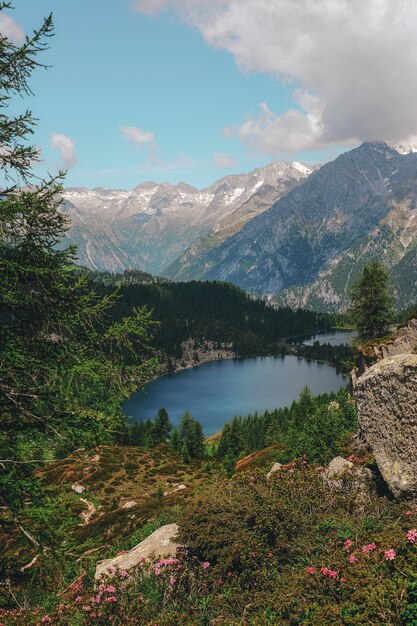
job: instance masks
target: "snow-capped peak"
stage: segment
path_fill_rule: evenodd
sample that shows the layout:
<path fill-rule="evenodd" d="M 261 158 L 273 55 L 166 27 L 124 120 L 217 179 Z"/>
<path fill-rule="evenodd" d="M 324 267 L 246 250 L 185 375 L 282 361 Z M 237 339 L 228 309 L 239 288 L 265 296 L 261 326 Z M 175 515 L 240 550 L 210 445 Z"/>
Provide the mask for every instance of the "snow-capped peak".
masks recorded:
<path fill-rule="evenodd" d="M 312 168 L 305 165 L 299 162 L 292 162 L 292 166 L 298 171 L 304 175 L 308 175 L 312 172 Z"/>
<path fill-rule="evenodd" d="M 401 145 L 396 145 L 391 147 L 399 153 L 399 154 L 404 155 L 408 154 L 415 153 L 417 152 L 417 146 L 413 145 L 414 144 L 405 145 L 399 144 Z"/>

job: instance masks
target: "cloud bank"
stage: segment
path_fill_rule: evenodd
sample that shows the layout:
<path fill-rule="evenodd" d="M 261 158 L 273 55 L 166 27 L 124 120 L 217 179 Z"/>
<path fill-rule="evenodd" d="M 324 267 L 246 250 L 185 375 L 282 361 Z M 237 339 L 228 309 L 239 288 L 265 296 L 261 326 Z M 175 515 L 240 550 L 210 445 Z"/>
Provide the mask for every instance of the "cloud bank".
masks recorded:
<path fill-rule="evenodd" d="M 252 149 L 274 155 L 283 150 L 289 151 L 322 149 L 329 146 L 354 144 L 364 140 L 384 140 L 390 143 L 415 141 L 417 133 L 417 38 L 414 33 L 417 20 L 417 2 L 412 0 L 290 0 L 168 0 L 134 0 L 133 9 L 150 16 L 166 9 L 175 12 L 188 24 L 198 29 L 208 44 L 231 53 L 243 72 L 268 72 L 283 81 L 292 91 L 292 102 L 287 111 L 277 114 L 264 104 L 258 114 L 250 116 L 238 127 L 225 130 L 231 135 L 236 135 Z"/>
<path fill-rule="evenodd" d="M 73 166 L 77 162 L 75 142 L 69 137 L 63 134 L 53 133 L 51 137 L 51 148 L 59 151 L 62 164 L 64 168 L 68 169 Z"/>

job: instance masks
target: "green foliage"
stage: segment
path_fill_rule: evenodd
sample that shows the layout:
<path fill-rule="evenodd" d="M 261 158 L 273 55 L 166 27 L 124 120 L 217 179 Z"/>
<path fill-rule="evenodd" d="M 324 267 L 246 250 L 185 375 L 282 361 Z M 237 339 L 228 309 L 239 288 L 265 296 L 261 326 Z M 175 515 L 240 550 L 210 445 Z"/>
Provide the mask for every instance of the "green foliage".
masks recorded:
<path fill-rule="evenodd" d="M 348 434 L 356 428 L 356 410 L 353 400 L 346 390 L 315 397 L 313 397 L 307 388 L 302 391 L 299 400 L 295 401 L 290 408 L 284 408 L 266 412 L 262 415 L 255 414 L 242 418 L 236 417 L 224 426 L 216 453 L 219 458 L 223 459 L 226 471 L 229 475 L 233 466 L 239 458 L 273 444 L 281 444 L 283 448 L 278 460 L 285 462 L 305 455 L 309 460 L 324 464 L 343 452 Z"/>
<path fill-rule="evenodd" d="M 414 541 L 417 513 L 376 494 L 372 489 L 362 493 L 360 507 L 355 493 L 345 490 L 328 490 L 315 466 L 294 463 L 267 479 L 263 473 L 240 474 L 231 480 L 219 478 L 189 501 L 180 521 L 180 540 L 188 546 L 179 550 L 175 558 L 162 559 L 156 564 L 142 563 L 133 571 L 112 573 L 110 578 L 95 585 L 87 576 L 78 578 L 62 597 L 45 600 L 43 608 L 29 607 L 21 610 L 0 612 L 0 620 L 7 626 L 14 624 L 37 625 L 46 614 L 58 625 L 95 623 L 104 625 L 110 621 L 118 626 L 148 624 L 163 626 L 207 626 L 217 621 L 228 626 L 243 624 L 250 626 L 309 626 L 339 624 L 346 626 L 375 626 L 383 623 L 392 626 L 415 626 L 417 549 Z M 155 527 L 148 525 L 142 530 L 146 534 Z"/>
<path fill-rule="evenodd" d="M 153 420 L 148 419 L 146 422 L 139 420 L 125 426 L 124 431 L 119 440 L 125 444 L 138 446 L 142 446 L 149 448 L 165 442 L 171 438 L 172 425 L 167 412 L 164 408 L 161 408 Z"/>
<path fill-rule="evenodd" d="M 362 273 L 352 286 L 350 293 L 350 297 L 352 301 L 351 314 L 352 319 L 359 332 L 359 339 L 363 341 L 380 338 L 384 336 L 388 333 L 395 318 L 393 306 L 394 298 L 391 294 L 389 282 L 389 274 L 380 261 L 373 261 L 363 269 Z"/>
<path fill-rule="evenodd" d="M 108 273 L 90 272 L 88 276 L 95 290 L 104 295 L 111 293 L 115 286 L 118 286 L 121 299 L 113 310 L 115 319 L 128 314 L 132 307 L 143 304 L 153 311 L 155 318 L 161 322 L 155 333 L 155 345 L 169 357 L 182 357 L 181 344 L 184 340 L 194 339 L 199 345 L 203 340 L 212 341 L 217 348 L 222 344 L 230 344 L 240 356 L 264 354 L 277 352 L 277 344 L 285 338 L 330 328 L 340 321 L 340 316 L 320 314 L 312 311 L 294 310 L 287 307 L 276 309 L 269 306 L 263 301 L 250 297 L 237 287 L 220 281 L 175 283 L 160 280 L 153 282 L 141 276 L 134 277 L 130 271 L 119 275 L 112 275 Z"/>
<path fill-rule="evenodd" d="M 173 446 L 179 453 L 182 457 L 184 462 L 189 462 L 190 458 L 203 458 L 205 450 L 204 445 L 204 436 L 201 424 L 193 418 L 191 414 L 187 411 L 181 418 L 178 428 L 174 432 L 171 442 Z"/>
<path fill-rule="evenodd" d="M 125 419 L 120 411 L 121 401 L 150 378 L 157 366 L 150 345 L 154 323 L 149 311 L 141 305 L 132 307 L 115 321 L 111 312 L 119 297 L 114 289 L 105 294 L 94 293 L 85 274 L 74 267 L 75 251 L 73 247 L 62 249 L 58 246 L 68 227 L 67 219 L 60 209 L 59 200 L 63 175 L 34 184 L 31 168 L 38 158 L 37 148 L 26 143 L 34 129 L 35 119 L 30 111 L 15 117 L 9 113 L 12 98 L 30 93 L 28 81 L 34 69 L 39 66 L 38 54 L 47 47 L 47 38 L 52 35 L 52 20 L 49 16 L 37 31 L 19 47 L 0 34 L 0 144 L 2 148 L 0 167 L 4 183 L 0 203 L 0 403 L 0 458 L 1 462 L 0 495 L 2 505 L 17 512 L 36 488 L 33 471 L 37 464 L 65 454 L 79 447 L 114 442 L 123 429 Z M 0 12 L 12 7 L 7 3 L 0 3 Z"/>

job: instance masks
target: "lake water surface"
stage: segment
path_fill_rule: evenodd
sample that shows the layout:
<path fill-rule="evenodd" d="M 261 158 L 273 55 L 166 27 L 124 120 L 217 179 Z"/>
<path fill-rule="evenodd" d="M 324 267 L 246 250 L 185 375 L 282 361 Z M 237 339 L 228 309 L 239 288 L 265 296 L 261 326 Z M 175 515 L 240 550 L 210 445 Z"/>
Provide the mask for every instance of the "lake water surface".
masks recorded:
<path fill-rule="evenodd" d="M 241 359 L 233 359 L 211 362 L 162 377 L 146 385 L 145 391 L 134 394 L 124 405 L 125 413 L 134 420 L 153 418 L 162 406 L 167 410 L 172 422 L 177 424 L 182 414 L 188 410 L 202 425 L 206 435 L 219 431 L 227 421 L 235 415 L 245 416 L 256 411 L 260 412 L 290 405 L 298 397 L 301 390 L 307 385 L 314 395 L 338 390 L 348 384 L 348 379 L 336 373 L 335 369 L 326 364 L 309 361 L 292 356 L 283 357 L 264 357 Z"/>
<path fill-rule="evenodd" d="M 337 346 L 343 344 L 350 343 L 357 334 L 357 330 L 343 330 L 336 329 L 329 331 L 325 331 L 314 334 L 304 335 L 293 339 L 290 343 L 309 345 L 313 345 L 317 340 L 321 344 L 327 343 L 333 346 Z"/>

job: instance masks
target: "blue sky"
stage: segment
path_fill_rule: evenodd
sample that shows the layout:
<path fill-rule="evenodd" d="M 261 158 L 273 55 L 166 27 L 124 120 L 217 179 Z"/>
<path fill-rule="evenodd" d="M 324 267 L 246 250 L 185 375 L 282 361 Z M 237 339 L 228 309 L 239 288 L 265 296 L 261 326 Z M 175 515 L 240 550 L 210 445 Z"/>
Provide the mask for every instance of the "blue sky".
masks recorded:
<path fill-rule="evenodd" d="M 183 180 L 197 187 L 204 187 L 227 173 L 246 171 L 281 158 L 293 159 L 315 163 L 329 160 L 344 150 L 368 138 L 358 123 L 362 111 L 355 110 L 350 118 L 342 111 L 347 95 L 337 91 L 339 71 L 336 64 L 331 85 L 325 77 L 333 71 L 329 61 L 323 62 L 323 73 L 318 75 L 313 56 L 321 54 L 322 35 L 309 34 L 316 47 L 302 52 L 298 49 L 285 53 L 291 46 L 278 31 L 268 32 L 269 24 L 276 18 L 281 23 L 281 14 L 267 16 L 269 2 L 242 0 L 243 24 L 225 14 L 211 13 L 218 0 L 188 0 L 15 0 L 14 20 L 27 34 L 52 10 L 56 34 L 42 60 L 52 66 L 46 71 L 38 68 L 30 83 L 36 96 L 18 105 L 31 108 L 39 120 L 35 140 L 42 153 L 42 171 L 55 171 L 62 163 L 68 167 L 66 186 L 101 186 L 130 188 L 146 180 L 177 182 Z M 337 59 L 340 68 L 347 57 L 357 64 L 344 70 L 354 102 L 360 96 L 361 83 L 356 77 L 362 61 L 352 51 L 352 38 L 345 56 L 342 48 Z M 258 22 L 250 32 L 259 32 L 259 44 L 248 35 L 252 8 L 257 10 Z M 326 57 L 338 46 L 343 32 L 327 43 Z M 290 0 L 277 0 L 276 9 L 289 10 L 284 4 Z M 379 5 L 387 0 L 369 0 L 370 5 Z M 314 17 L 306 15 L 307 25 L 314 24 Z M 383 138 L 379 129 L 375 129 L 373 138 Z M 336 121 L 338 106 L 343 122 Z M 197 15 L 196 5 L 205 12 Z M 289 23 L 284 34 L 292 33 Z M 325 0 L 316 0 L 316 9 Z M 279 41 L 284 47 L 275 49 Z"/>
<path fill-rule="evenodd" d="M 145 180 L 177 182 L 183 180 L 197 187 L 204 187 L 227 173 L 245 171 L 271 162 L 271 156 L 250 151 L 235 137 L 225 138 L 223 128 L 240 124 L 248 114 L 256 113 L 261 102 L 267 102 L 278 112 L 288 104 L 287 92 L 274 77 L 264 73 L 242 73 L 231 55 L 208 46 L 197 31 L 183 24 L 172 13 L 150 17 L 132 12 L 129 1 L 73 0 L 17 0 L 12 16 L 27 34 L 52 10 L 54 16 L 55 34 L 42 60 L 51 66 L 47 71 L 38 68 L 30 82 L 35 95 L 27 103 L 39 120 L 35 140 L 42 152 L 42 170 L 55 171 L 61 162 L 59 150 L 50 148 L 52 134 L 64 135 L 74 141 L 76 161 L 65 160 L 68 170 L 66 181 L 67 186 L 101 186 L 131 188 Z M 125 127 L 135 127 L 154 135 L 154 143 L 144 142 L 139 148 L 119 131 Z M 316 155 L 298 155 L 296 157 L 316 161 Z"/>

